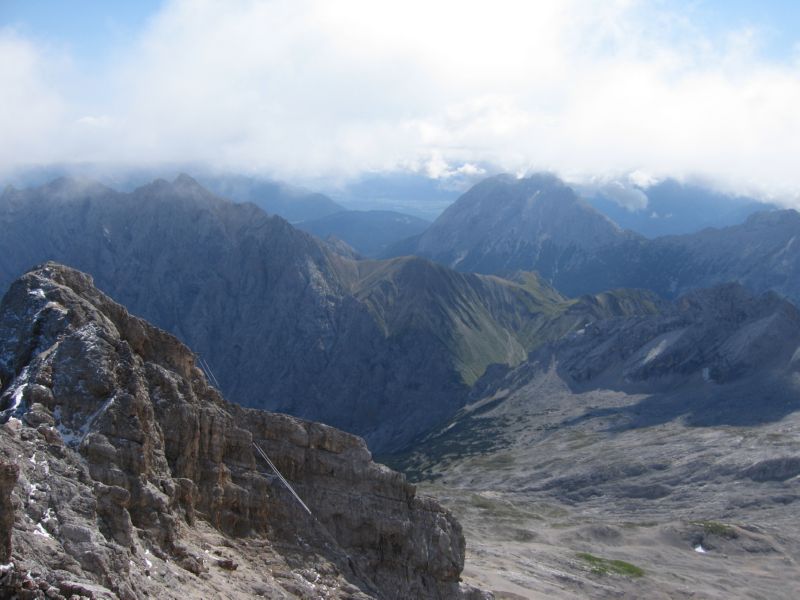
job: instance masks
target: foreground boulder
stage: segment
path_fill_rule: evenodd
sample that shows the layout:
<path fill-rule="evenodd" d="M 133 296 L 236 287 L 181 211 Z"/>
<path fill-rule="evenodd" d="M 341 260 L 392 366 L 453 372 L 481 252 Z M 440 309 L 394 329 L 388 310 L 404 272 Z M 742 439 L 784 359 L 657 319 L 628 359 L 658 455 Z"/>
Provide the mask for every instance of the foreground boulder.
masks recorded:
<path fill-rule="evenodd" d="M 13 493 L 19 507 L 14 518 L 12 567 L 18 577 L 4 576 L 9 585 L 36 585 L 42 594 L 104 598 L 268 597 L 273 598 L 457 598 L 482 595 L 458 583 L 464 560 L 464 540 L 459 523 L 432 499 L 419 498 L 401 475 L 373 462 L 362 439 L 320 424 L 231 405 L 207 382 L 192 353 L 172 336 L 135 317 L 97 290 L 88 275 L 50 262 L 15 281 L 0 306 L 0 408 L 5 422 L 0 428 L 0 458 L 15 466 L 2 470 L 1 493 L 20 471 Z M 254 443 L 264 449 L 310 509 L 307 513 L 259 456 Z"/>

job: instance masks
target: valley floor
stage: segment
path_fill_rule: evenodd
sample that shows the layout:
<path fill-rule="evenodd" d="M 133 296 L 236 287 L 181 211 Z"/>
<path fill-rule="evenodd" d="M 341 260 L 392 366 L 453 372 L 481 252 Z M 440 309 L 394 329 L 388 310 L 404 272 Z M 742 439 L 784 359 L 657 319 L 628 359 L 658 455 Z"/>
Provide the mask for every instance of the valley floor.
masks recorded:
<path fill-rule="evenodd" d="M 464 526 L 468 545 L 464 581 L 493 592 L 498 600 L 536 599 L 627 598 L 794 599 L 800 596 L 799 536 L 796 523 L 729 520 L 724 521 L 644 520 L 625 521 L 612 515 L 593 514 L 555 503 L 537 503 L 535 499 L 509 494 L 455 490 L 432 487 L 425 490 L 432 492 L 455 513 Z"/>
<path fill-rule="evenodd" d="M 800 597 L 800 414 L 794 413 L 779 421 L 748 427 L 689 427 L 680 419 L 644 427 L 625 427 L 622 408 L 638 405 L 642 397 L 604 390 L 581 393 L 570 392 L 552 371 L 531 382 L 495 407 L 475 416 L 464 433 L 479 450 L 465 457 L 449 452 L 447 444 L 439 447 L 435 462 L 417 456 L 413 466 L 423 492 L 437 496 L 461 520 L 467 540 L 465 581 L 494 592 L 498 599 L 551 598 L 732 598 L 795 599 Z"/>

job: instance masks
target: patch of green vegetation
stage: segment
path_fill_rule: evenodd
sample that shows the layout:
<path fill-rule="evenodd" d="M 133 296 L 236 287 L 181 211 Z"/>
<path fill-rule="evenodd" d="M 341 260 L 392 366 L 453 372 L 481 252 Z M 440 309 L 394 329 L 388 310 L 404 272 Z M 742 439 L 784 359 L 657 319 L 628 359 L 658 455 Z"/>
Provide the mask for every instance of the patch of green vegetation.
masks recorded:
<path fill-rule="evenodd" d="M 578 430 L 569 430 L 568 435 L 569 440 L 568 442 L 571 450 L 577 450 L 591 445 L 603 438 L 599 435 L 593 432 L 586 432 Z"/>
<path fill-rule="evenodd" d="M 588 563 L 591 568 L 591 572 L 598 575 L 605 575 L 612 574 L 624 576 L 632 578 L 638 578 L 644 576 L 644 570 L 630 563 L 620 560 L 615 560 L 598 557 L 589 553 L 583 552 L 577 554 L 578 558 Z"/>
<path fill-rule="evenodd" d="M 557 505 L 544 502 L 530 503 L 531 510 L 532 510 L 544 517 L 551 519 L 559 519 L 568 517 L 570 513 L 562 507 Z"/>
<path fill-rule="evenodd" d="M 642 521 L 636 522 L 630 521 L 620 522 L 620 526 L 627 529 L 633 529 L 654 527 L 659 525 L 658 521 Z"/>
<path fill-rule="evenodd" d="M 475 462 L 484 467 L 495 469 L 502 469 L 512 467 L 515 462 L 513 455 L 507 452 L 500 452 L 496 453 L 490 454 L 488 456 L 475 458 Z"/>
<path fill-rule="evenodd" d="M 784 446 L 793 444 L 794 440 L 789 436 L 782 433 L 769 433 L 765 435 L 765 439 L 770 445 L 777 446 L 777 445 Z"/>
<path fill-rule="evenodd" d="M 660 310 L 658 304 L 657 296 L 652 292 L 646 291 L 647 290 L 623 288 L 599 293 L 595 295 L 596 301 L 607 311 L 615 315 L 626 315 L 657 314 Z"/>
<path fill-rule="evenodd" d="M 555 521 L 549 523 L 549 527 L 556 529 L 566 529 L 571 528 L 576 526 L 576 521 Z"/>
<path fill-rule="evenodd" d="M 483 417 L 475 418 L 471 415 L 467 415 L 455 421 L 442 433 L 427 436 L 415 442 L 413 450 L 387 455 L 376 456 L 375 460 L 405 474 L 409 481 L 416 483 L 437 479 L 437 472 L 446 470 L 448 460 L 458 462 L 474 456 L 478 462 L 476 467 L 499 468 L 512 466 L 514 458 L 510 455 L 506 456 L 499 452 L 510 443 L 495 432 L 504 430 L 506 423 L 501 419 Z M 501 455 L 499 459 L 494 458 L 496 453 Z M 488 461 L 488 466 L 480 460 Z"/>
<path fill-rule="evenodd" d="M 556 290 L 543 280 L 540 276 L 533 272 L 520 271 L 511 276 L 509 280 L 517 284 L 526 291 L 541 305 L 556 304 L 562 304 L 568 300 Z"/>
<path fill-rule="evenodd" d="M 488 516 L 495 519 L 512 521 L 516 524 L 522 523 L 526 520 L 542 520 L 541 516 L 523 506 L 520 506 L 506 499 L 497 497 L 489 496 L 479 493 L 474 493 L 469 495 L 469 501 L 470 505 L 481 510 Z"/>
<path fill-rule="evenodd" d="M 697 521 L 692 523 L 695 525 L 701 526 L 706 534 L 713 535 L 729 539 L 733 539 L 738 537 L 738 534 L 732 526 L 722 523 L 714 521 Z"/>
<path fill-rule="evenodd" d="M 470 500 L 473 506 L 486 510 L 490 510 L 494 509 L 497 505 L 497 501 L 483 496 L 479 494 L 473 494 L 470 496 Z"/>

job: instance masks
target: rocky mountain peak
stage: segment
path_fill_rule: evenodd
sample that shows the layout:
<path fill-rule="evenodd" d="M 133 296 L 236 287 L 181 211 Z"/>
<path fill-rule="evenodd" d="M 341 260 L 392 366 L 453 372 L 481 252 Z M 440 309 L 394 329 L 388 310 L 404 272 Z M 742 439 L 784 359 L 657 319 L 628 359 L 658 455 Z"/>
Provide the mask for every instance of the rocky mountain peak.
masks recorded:
<path fill-rule="evenodd" d="M 0 412 L 0 513 L 7 522 L 13 513 L 11 564 L 0 575 L 0 596 L 12 595 L 32 584 L 56 599 L 76 594 L 96 598 L 272 597 L 277 598 L 451 598 L 482 597 L 478 592 L 459 585 L 465 545 L 459 524 L 433 500 L 419 497 L 401 475 L 373 462 L 362 439 L 317 423 L 231 405 L 207 381 L 192 351 L 171 335 L 134 316 L 94 287 L 90 276 L 54 263 L 43 264 L 13 283 L 0 306 Z M 267 453 L 311 510 L 310 516 L 259 458 L 256 444 Z"/>
<path fill-rule="evenodd" d="M 180 172 L 174 181 L 173 184 L 177 186 L 192 187 L 202 187 L 195 179 L 186 173 Z"/>
<path fill-rule="evenodd" d="M 199 184 L 196 180 L 185 173 L 181 173 L 171 182 L 164 179 L 158 179 L 135 190 L 134 194 L 148 198 L 173 201 L 182 200 L 203 206 L 218 205 L 226 202 Z"/>
<path fill-rule="evenodd" d="M 549 190 L 557 190 L 567 188 L 562 180 L 553 174 L 545 172 L 538 172 L 524 177 L 520 177 L 507 173 L 503 173 L 486 178 L 473 186 L 470 191 L 479 191 L 484 192 L 490 189 L 515 188 L 524 194 L 532 194 L 538 191 Z"/>
<path fill-rule="evenodd" d="M 548 174 L 536 174 L 524 178 L 502 175 L 490 178 L 474 186 L 449 207 L 417 241 L 414 253 L 436 260 L 459 270 L 489 273 L 506 273 L 521 269 L 539 271 L 549 279 L 562 261 L 575 260 L 575 252 L 581 253 L 632 238 L 634 234 L 622 231 L 618 226 L 584 202 L 574 191 L 555 176 Z"/>
<path fill-rule="evenodd" d="M 218 197 L 202 185 L 194 178 L 185 173 L 180 173 L 169 185 L 168 189 L 171 193 L 193 197 L 207 198 Z"/>

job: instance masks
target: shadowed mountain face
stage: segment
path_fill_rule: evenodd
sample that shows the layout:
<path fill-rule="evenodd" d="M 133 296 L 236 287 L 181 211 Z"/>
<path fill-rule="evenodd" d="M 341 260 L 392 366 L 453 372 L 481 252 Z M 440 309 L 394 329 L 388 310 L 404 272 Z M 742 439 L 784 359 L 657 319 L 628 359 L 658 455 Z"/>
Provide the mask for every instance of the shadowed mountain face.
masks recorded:
<path fill-rule="evenodd" d="M 365 436 L 375 450 L 392 450 L 451 415 L 460 405 L 468 388 L 491 363 L 519 363 L 538 339 L 547 316 L 562 309 L 563 299 L 531 275 L 517 283 L 453 272 L 419 258 L 360 263 L 343 258 L 280 218 L 269 216 L 252 204 L 232 204 L 213 195 L 185 175 L 172 182 L 158 181 L 125 195 L 96 184 L 64 179 L 27 191 L 7 190 L 0 199 L 0 222 L 5 233 L 0 243 L 0 283 L 4 286 L 31 265 L 56 259 L 92 274 L 99 287 L 126 303 L 132 310 L 193 345 L 210 365 L 226 396 L 244 405 L 279 410 L 323 421 Z"/>
<path fill-rule="evenodd" d="M 373 210 L 369 211 L 344 211 L 324 217 L 298 223 L 297 227 L 325 240 L 331 236 L 345 242 L 363 256 L 373 258 L 382 256 L 390 246 L 404 239 L 420 234 L 431 224 L 427 221 L 413 216 L 391 211 Z"/>
<path fill-rule="evenodd" d="M 502 176 L 483 181 L 460 198 L 420 237 L 404 241 L 394 247 L 393 252 L 419 254 L 458 269 L 500 274 L 516 269 L 538 271 L 549 283 L 569 297 L 618 288 L 643 288 L 673 298 L 690 290 L 735 280 L 756 292 L 773 290 L 800 302 L 800 253 L 794 248 L 800 233 L 800 214 L 791 209 L 756 213 L 740 225 L 648 240 L 632 233 L 623 231 L 580 200 L 571 189 L 551 176 L 537 176 L 519 180 Z"/>
<path fill-rule="evenodd" d="M 430 435 L 419 454 L 443 455 L 463 442 L 462 455 L 481 451 L 490 439 L 492 447 L 514 444 L 517 422 L 504 420 L 504 405 L 537 413 L 539 400 L 528 393 L 542 377 L 556 378 L 567 392 L 576 398 L 601 390 L 636 400 L 623 405 L 599 406 L 556 426 L 569 428 L 584 420 L 604 420 L 617 431 L 658 425 L 680 419 L 690 426 L 751 426 L 778 421 L 800 408 L 800 312 L 790 303 L 771 291 L 756 297 L 739 284 L 728 284 L 692 292 L 670 303 L 627 290 L 575 300 L 558 319 L 573 317 L 571 329 L 553 341 L 539 346 L 518 367 L 498 367 L 488 372 L 474 385 L 468 405 L 438 434 Z M 525 405 L 513 400 L 523 388 L 531 404 Z"/>

